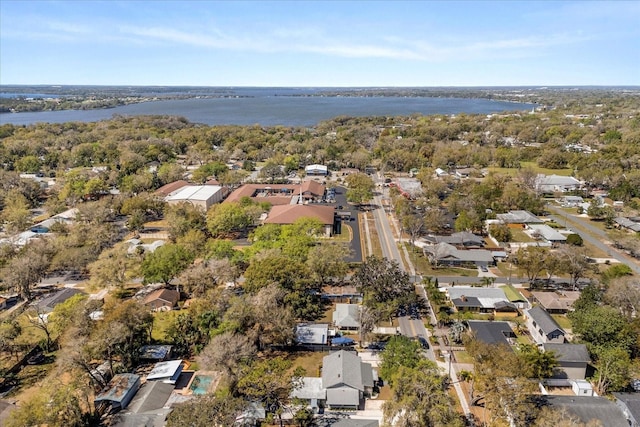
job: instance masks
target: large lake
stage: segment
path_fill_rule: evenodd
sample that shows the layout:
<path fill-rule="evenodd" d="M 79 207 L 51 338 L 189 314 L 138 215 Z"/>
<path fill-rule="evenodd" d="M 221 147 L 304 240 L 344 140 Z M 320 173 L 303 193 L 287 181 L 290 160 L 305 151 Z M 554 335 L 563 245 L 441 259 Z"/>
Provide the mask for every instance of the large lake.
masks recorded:
<path fill-rule="evenodd" d="M 507 111 L 530 111 L 536 105 L 497 101 L 486 99 L 418 97 L 390 97 L 290 96 L 278 96 L 264 94 L 257 96 L 233 98 L 201 98 L 147 102 L 108 109 L 92 110 L 72 110 L 14 113 L 0 113 L 0 124 L 12 123 L 18 125 L 25 125 L 41 122 L 59 123 L 73 121 L 90 122 L 110 119 L 114 115 L 174 115 L 186 117 L 190 122 L 211 125 L 221 125 L 225 124 L 275 126 L 314 126 L 319 122 L 339 116 L 406 116 L 414 114 L 430 115 L 437 114 L 486 114 Z"/>

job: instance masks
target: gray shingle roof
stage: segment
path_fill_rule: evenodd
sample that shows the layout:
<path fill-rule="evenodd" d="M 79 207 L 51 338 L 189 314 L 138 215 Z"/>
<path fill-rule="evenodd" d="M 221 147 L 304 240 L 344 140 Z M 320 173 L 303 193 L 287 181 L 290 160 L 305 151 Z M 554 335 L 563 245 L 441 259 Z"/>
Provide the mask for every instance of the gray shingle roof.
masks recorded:
<path fill-rule="evenodd" d="M 612 427 L 628 427 L 629 425 L 620 408 L 614 403 L 603 397 L 583 396 L 574 396 L 546 395 L 540 399 L 543 405 L 549 405 L 554 408 L 564 408 L 570 413 L 578 417 L 583 424 L 593 420 L 599 420 L 603 426 Z"/>
<path fill-rule="evenodd" d="M 613 393 L 613 396 L 619 401 L 621 401 L 636 421 L 640 421 L 640 393 Z"/>
<path fill-rule="evenodd" d="M 589 352 L 584 344 L 550 343 L 544 343 L 543 346 L 545 352 L 552 351 L 556 354 L 557 360 L 560 362 L 590 362 Z"/>
<path fill-rule="evenodd" d="M 342 350 L 323 357 L 322 379 L 323 385 L 327 389 L 339 386 L 343 384 L 360 391 L 364 391 L 364 387 L 362 375 L 361 360 L 356 354 Z"/>
<path fill-rule="evenodd" d="M 469 321 L 468 323 L 471 330 L 477 339 L 485 343 L 498 345 L 501 344 L 509 345 L 507 338 L 507 336 L 516 336 L 508 323 L 499 321 L 498 322 L 478 321 Z"/>
<path fill-rule="evenodd" d="M 346 304 L 338 303 L 333 314 L 333 321 L 336 326 L 341 327 L 359 327 L 360 325 L 359 319 L 360 315 L 360 309 L 359 305 L 355 304 Z"/>
<path fill-rule="evenodd" d="M 41 300 L 35 304 L 38 310 L 43 313 L 47 313 L 52 312 L 55 306 L 67 300 L 73 296 L 77 294 L 82 294 L 83 292 L 77 289 L 71 288 L 65 288 Z"/>
<path fill-rule="evenodd" d="M 495 215 L 497 219 L 505 223 L 543 223 L 543 221 L 539 218 L 528 211 L 522 210 L 515 210 L 507 213 L 499 214 Z"/>
<path fill-rule="evenodd" d="M 565 332 L 549 314 L 540 306 L 536 306 L 536 307 L 529 309 L 528 312 L 529 317 L 533 319 L 541 330 L 546 334 L 550 334 L 556 330 L 558 330 L 565 334 Z"/>

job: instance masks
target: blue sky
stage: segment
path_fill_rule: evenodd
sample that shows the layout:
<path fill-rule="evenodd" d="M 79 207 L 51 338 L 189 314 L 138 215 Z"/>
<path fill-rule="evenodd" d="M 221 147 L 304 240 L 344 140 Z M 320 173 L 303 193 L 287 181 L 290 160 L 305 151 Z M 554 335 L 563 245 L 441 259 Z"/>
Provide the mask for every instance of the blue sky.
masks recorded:
<path fill-rule="evenodd" d="M 523 85 L 640 85 L 640 1 L 540 1 L 358 1 L 286 2 L 216 1 L 73 1 L 1 0 L 0 5 L 0 84 L 190 85 L 219 86 L 476 86 Z"/>

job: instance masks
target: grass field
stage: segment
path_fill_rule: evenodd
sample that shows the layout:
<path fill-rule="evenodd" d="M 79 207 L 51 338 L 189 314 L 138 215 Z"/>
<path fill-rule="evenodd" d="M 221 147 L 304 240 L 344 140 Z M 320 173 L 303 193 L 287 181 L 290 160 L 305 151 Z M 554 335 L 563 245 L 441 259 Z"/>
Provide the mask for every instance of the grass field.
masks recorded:
<path fill-rule="evenodd" d="M 535 162 L 521 162 L 521 168 L 531 168 L 535 172 L 539 174 L 551 175 L 553 174 L 563 176 L 571 176 L 574 170 L 569 168 L 561 169 L 554 169 L 542 168 L 538 166 Z M 490 172 L 500 173 L 513 176 L 518 173 L 519 169 L 515 168 L 505 168 L 489 167 L 486 169 Z"/>

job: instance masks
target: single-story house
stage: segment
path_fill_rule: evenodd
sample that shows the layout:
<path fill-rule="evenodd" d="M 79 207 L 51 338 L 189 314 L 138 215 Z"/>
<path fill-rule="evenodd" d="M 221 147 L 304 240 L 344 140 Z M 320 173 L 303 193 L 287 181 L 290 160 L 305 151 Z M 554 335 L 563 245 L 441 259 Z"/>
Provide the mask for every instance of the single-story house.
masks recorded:
<path fill-rule="evenodd" d="M 329 299 L 329 300 L 343 303 L 346 302 L 346 303 L 361 302 L 362 300 L 363 294 L 357 290 L 355 286 L 346 284 L 345 285 L 327 286 L 322 287 L 322 298 Z"/>
<path fill-rule="evenodd" d="M 562 206 L 567 207 L 577 207 L 584 203 L 584 199 L 582 197 L 578 196 L 564 196 L 557 200 Z"/>
<path fill-rule="evenodd" d="M 323 358 L 322 373 L 321 378 L 307 377 L 303 378 L 302 387 L 296 389 L 292 392 L 292 396 L 304 401 L 316 412 L 319 408 L 342 409 L 361 409 L 364 397 L 370 395 L 373 390 L 374 383 L 377 379 L 377 372 L 373 370 L 371 365 L 363 362 L 359 356 L 351 352 L 340 350 Z"/>
<path fill-rule="evenodd" d="M 141 385 L 140 376 L 132 373 L 122 373 L 114 376 L 107 387 L 94 399 L 94 404 L 97 408 L 104 405 L 109 409 L 109 412 L 116 412 L 125 408 L 134 397 Z"/>
<path fill-rule="evenodd" d="M 497 321 L 478 321 L 472 320 L 468 322 L 470 331 L 476 339 L 487 344 L 496 345 L 505 345 L 509 346 L 514 343 L 516 336 L 508 322 Z"/>
<path fill-rule="evenodd" d="M 469 287 L 464 286 L 447 287 L 447 293 L 450 299 L 457 311 L 468 311 L 499 314 L 506 314 L 510 313 L 516 317 L 518 313 L 517 307 L 508 300 L 503 290 L 499 288 Z"/>
<path fill-rule="evenodd" d="M 629 425 L 621 409 L 613 402 L 604 397 L 586 396 L 543 395 L 536 398 L 539 406 L 543 407 L 547 406 L 559 410 L 563 409 L 575 417 L 577 417 L 579 422 L 586 424 L 600 421 L 598 425 L 609 427 L 628 427 Z"/>
<path fill-rule="evenodd" d="M 115 427 L 149 426 L 164 425 L 167 417 L 171 413 L 172 409 L 167 403 L 171 394 L 175 388 L 173 384 L 151 381 L 143 384 L 138 391 L 138 392 L 129 404 L 126 410 L 117 414 L 111 424 Z"/>
<path fill-rule="evenodd" d="M 470 264 L 477 266 L 484 266 L 495 265 L 495 261 L 492 255 L 491 251 L 480 249 L 461 250 L 448 243 L 442 242 L 435 245 L 425 246 L 423 251 L 433 264 L 451 266 L 458 266 Z"/>
<path fill-rule="evenodd" d="M 560 314 L 564 314 L 571 310 L 573 304 L 580 296 L 580 291 L 566 291 L 552 292 L 534 291 L 531 292 L 532 300 L 540 305 L 549 313 Z"/>
<path fill-rule="evenodd" d="M 544 352 L 553 352 L 558 360 L 558 365 L 554 370 L 552 378 L 571 379 L 585 379 L 587 366 L 590 362 L 589 352 L 584 344 L 556 343 L 546 343 L 542 345 Z"/>
<path fill-rule="evenodd" d="M 358 330 L 360 327 L 360 313 L 361 307 L 357 304 L 351 304 L 337 303 L 332 316 L 333 323 L 339 330 Z"/>
<path fill-rule="evenodd" d="M 53 311 L 56 305 L 66 301 L 70 298 L 74 296 L 79 294 L 83 294 L 83 292 L 77 289 L 73 288 L 64 288 L 44 298 L 39 301 L 32 304 L 37 311 L 41 314 L 47 314 Z"/>
<path fill-rule="evenodd" d="M 331 417 L 326 414 L 321 418 L 317 420 L 317 426 L 320 427 L 379 427 L 379 421 L 371 419 L 356 419 L 336 417 Z"/>
<path fill-rule="evenodd" d="M 153 369 L 147 376 L 146 381 L 159 381 L 171 384 L 175 384 L 183 369 L 183 362 L 180 358 L 176 360 L 173 360 L 160 362 L 155 364 Z"/>
<path fill-rule="evenodd" d="M 542 220 L 530 212 L 525 210 L 512 210 L 507 213 L 497 214 L 496 217 L 498 221 L 508 225 L 520 228 L 524 228 L 525 225 L 532 224 L 541 224 L 544 222 Z"/>
<path fill-rule="evenodd" d="M 633 232 L 640 233 L 640 222 L 637 222 L 625 217 L 616 217 L 613 221 L 617 224 L 618 228 L 623 228 Z"/>
<path fill-rule="evenodd" d="M 478 236 L 470 232 L 457 232 L 450 235 L 429 235 L 422 238 L 425 241 L 432 244 L 445 243 L 455 246 L 458 248 L 480 248 L 485 246 L 485 240 L 480 236 Z"/>
<path fill-rule="evenodd" d="M 179 292 L 169 289 L 159 289 L 149 294 L 144 298 L 143 303 L 147 306 L 153 311 L 169 311 L 173 309 L 176 305 L 180 298 Z"/>
<path fill-rule="evenodd" d="M 324 225 L 324 235 L 328 237 L 332 236 L 335 217 L 335 208 L 331 206 L 307 205 L 302 205 L 296 204 L 294 205 L 281 205 L 273 206 L 264 222 L 266 224 L 279 224 L 281 225 L 292 224 L 297 220 L 301 218 L 310 218 L 317 219 Z"/>
<path fill-rule="evenodd" d="M 640 427 L 640 393 L 622 393 L 616 392 L 612 394 L 616 399 L 616 404 L 622 411 L 625 417 L 628 421 L 630 427 Z"/>
<path fill-rule="evenodd" d="M 422 187 L 421 183 L 418 179 L 414 178 L 405 178 L 399 177 L 395 179 L 395 180 L 399 190 L 410 198 L 417 197 L 422 191 Z"/>
<path fill-rule="evenodd" d="M 305 167 L 305 171 L 306 175 L 315 175 L 326 176 L 328 173 L 328 167 L 324 165 L 317 164 L 313 164 Z"/>
<path fill-rule="evenodd" d="M 552 343 L 564 343 L 566 333 L 548 313 L 541 306 L 537 306 L 525 311 L 526 325 L 534 341 L 539 344 Z"/>
<path fill-rule="evenodd" d="M 324 345 L 328 344 L 329 332 L 329 324 L 298 324 L 296 328 L 296 342 L 299 344 L 315 344 Z"/>
<path fill-rule="evenodd" d="M 545 193 L 566 192 L 578 190 L 582 187 L 583 183 L 575 178 L 570 176 L 549 175 L 539 174 L 536 180 L 536 190 L 541 193 Z"/>
<path fill-rule="evenodd" d="M 205 211 L 209 209 L 214 204 L 222 202 L 228 193 L 228 188 L 215 185 L 189 185 L 181 188 L 175 192 L 165 197 L 165 201 L 170 204 L 177 204 L 187 202 L 199 207 Z"/>
<path fill-rule="evenodd" d="M 567 237 L 554 229 L 545 224 L 528 224 L 527 227 L 528 234 L 532 237 L 539 237 L 550 243 L 566 243 Z"/>

